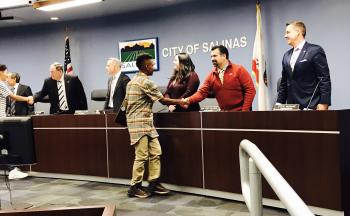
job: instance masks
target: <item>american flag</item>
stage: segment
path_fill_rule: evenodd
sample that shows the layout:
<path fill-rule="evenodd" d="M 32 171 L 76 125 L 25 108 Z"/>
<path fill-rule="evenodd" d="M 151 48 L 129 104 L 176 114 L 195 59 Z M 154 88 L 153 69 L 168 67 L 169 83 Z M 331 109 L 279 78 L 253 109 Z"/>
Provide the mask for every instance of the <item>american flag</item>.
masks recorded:
<path fill-rule="evenodd" d="M 69 74 L 73 74 L 73 69 L 71 61 L 70 52 L 69 39 L 68 35 L 65 39 L 65 52 L 64 69 L 65 73 Z"/>

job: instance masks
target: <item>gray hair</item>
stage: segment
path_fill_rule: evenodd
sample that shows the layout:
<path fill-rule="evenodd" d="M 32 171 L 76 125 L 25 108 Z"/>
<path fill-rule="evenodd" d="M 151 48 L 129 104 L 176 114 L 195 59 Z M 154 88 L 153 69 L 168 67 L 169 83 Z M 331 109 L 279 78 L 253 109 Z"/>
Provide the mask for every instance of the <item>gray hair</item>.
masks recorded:
<path fill-rule="evenodd" d="M 117 58 L 113 57 L 109 57 L 111 58 L 108 58 L 108 60 L 113 62 L 115 64 L 121 66 L 122 65 L 121 61 Z"/>
<path fill-rule="evenodd" d="M 55 62 L 50 65 L 53 66 L 54 66 L 56 70 L 62 71 L 63 73 L 63 65 L 62 64 L 58 62 Z"/>
<path fill-rule="evenodd" d="M 19 83 L 20 82 L 20 78 L 21 78 L 19 74 L 20 73 L 15 72 L 11 72 L 10 71 L 9 76 L 11 79 L 15 79 L 16 83 Z"/>

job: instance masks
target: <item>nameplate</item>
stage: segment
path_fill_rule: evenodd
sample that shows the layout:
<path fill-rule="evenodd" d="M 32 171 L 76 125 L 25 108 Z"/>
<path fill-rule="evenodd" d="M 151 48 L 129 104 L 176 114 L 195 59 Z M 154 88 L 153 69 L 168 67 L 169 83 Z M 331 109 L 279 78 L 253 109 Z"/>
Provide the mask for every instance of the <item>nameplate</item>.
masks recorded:
<path fill-rule="evenodd" d="M 81 115 L 88 114 L 88 110 L 75 110 L 75 113 L 73 114 Z"/>
<path fill-rule="evenodd" d="M 37 115 L 44 115 L 44 111 L 34 111 L 34 113 L 32 114 Z"/>
<path fill-rule="evenodd" d="M 273 108 L 273 110 L 280 111 L 298 111 L 300 110 L 299 105 L 300 104 L 275 104 Z"/>
<path fill-rule="evenodd" d="M 205 107 L 201 107 L 200 111 L 205 112 L 220 112 L 220 107 L 218 106 L 203 106 Z"/>

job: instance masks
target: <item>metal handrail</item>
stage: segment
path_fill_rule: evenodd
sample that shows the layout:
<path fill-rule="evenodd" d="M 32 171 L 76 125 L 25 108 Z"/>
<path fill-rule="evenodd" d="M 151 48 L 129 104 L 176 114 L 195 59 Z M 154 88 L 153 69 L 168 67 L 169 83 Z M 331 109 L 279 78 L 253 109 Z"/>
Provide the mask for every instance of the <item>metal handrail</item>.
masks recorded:
<path fill-rule="evenodd" d="M 242 140 L 239 149 L 240 167 L 241 181 L 242 193 L 247 206 L 252 216 L 262 216 L 262 200 L 261 173 L 265 178 L 266 180 L 284 205 L 291 216 L 309 216 L 314 215 L 302 200 L 266 157 L 257 147 L 256 145 L 248 140 Z"/>

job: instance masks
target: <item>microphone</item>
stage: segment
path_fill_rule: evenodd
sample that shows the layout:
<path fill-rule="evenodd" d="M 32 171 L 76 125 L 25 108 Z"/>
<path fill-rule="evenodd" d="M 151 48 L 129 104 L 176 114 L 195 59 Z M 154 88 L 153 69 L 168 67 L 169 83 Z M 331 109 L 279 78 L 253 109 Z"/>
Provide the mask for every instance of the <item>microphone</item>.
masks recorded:
<path fill-rule="evenodd" d="M 309 110 L 309 107 L 313 98 L 320 83 L 322 81 L 323 77 L 321 77 L 314 90 L 309 102 L 307 106 L 304 110 Z"/>
<path fill-rule="evenodd" d="M 275 105 L 279 105 L 280 103 L 277 104 L 277 102 L 279 94 L 281 82 L 282 77 L 280 77 L 277 81 L 277 92 L 275 96 L 272 104 L 272 108 L 270 109 L 274 110 Z"/>
<path fill-rule="evenodd" d="M 282 103 L 277 103 L 277 99 L 278 99 L 279 92 L 277 92 L 275 96 L 272 104 L 272 108 L 270 109 L 274 110 L 275 109 L 275 105 L 279 105 Z"/>

